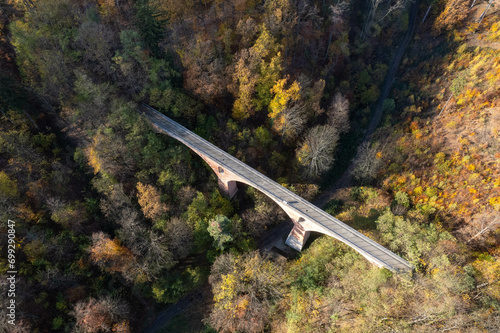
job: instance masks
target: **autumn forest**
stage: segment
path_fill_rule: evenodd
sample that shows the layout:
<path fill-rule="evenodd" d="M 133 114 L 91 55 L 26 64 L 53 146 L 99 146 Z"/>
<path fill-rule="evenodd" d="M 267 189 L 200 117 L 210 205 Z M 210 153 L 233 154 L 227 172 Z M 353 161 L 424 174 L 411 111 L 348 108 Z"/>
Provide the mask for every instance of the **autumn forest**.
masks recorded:
<path fill-rule="evenodd" d="M 500 0 L 0 0 L 0 254 L 1 291 L 0 332 L 192 332 L 203 333 L 226 332 L 500 332 Z M 219 190 L 217 177 L 207 163 L 183 144 L 155 130 L 139 110 L 145 103 L 407 260 L 415 270 L 402 275 L 374 265 L 348 246 L 328 236 L 313 233 L 300 253 L 280 244 L 273 252 L 264 249 L 269 240 L 287 236 L 293 225 L 284 211 L 263 193 L 242 183 L 234 200 Z"/>

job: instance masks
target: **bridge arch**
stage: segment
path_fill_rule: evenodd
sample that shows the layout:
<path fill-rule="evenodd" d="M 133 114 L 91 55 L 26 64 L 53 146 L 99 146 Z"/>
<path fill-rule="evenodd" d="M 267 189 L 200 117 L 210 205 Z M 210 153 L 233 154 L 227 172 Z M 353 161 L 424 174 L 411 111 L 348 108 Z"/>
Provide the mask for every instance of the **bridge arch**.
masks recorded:
<path fill-rule="evenodd" d="M 207 162 L 216 174 L 221 191 L 230 198 L 235 197 L 237 190 L 237 181 L 253 187 L 266 195 L 278 204 L 294 222 L 294 227 L 287 239 L 286 243 L 293 248 L 300 251 L 312 231 L 330 236 L 346 244 L 362 255 L 375 265 L 386 268 L 395 272 L 411 272 L 414 268 L 408 262 L 359 232 L 320 209 L 227 153 L 147 105 L 143 105 L 143 113 L 148 118 L 155 129 L 172 137 L 185 145 Z"/>

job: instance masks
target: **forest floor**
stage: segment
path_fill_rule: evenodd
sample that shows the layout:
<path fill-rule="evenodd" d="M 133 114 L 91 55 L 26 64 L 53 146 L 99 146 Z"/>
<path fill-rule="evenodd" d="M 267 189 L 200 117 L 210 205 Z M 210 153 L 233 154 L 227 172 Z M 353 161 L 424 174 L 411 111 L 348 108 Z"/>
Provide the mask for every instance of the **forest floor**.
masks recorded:
<path fill-rule="evenodd" d="M 479 47 L 483 48 L 486 47 L 491 48 L 496 50 L 500 50 L 500 42 L 492 41 L 490 41 L 484 38 L 488 35 L 485 33 L 483 34 L 476 34 L 467 36 L 467 45 L 473 47 Z"/>
<path fill-rule="evenodd" d="M 203 327 L 202 320 L 206 315 L 205 310 L 209 308 L 208 303 L 211 303 L 212 294 L 208 282 L 191 292 L 176 303 L 168 307 L 159 313 L 151 324 L 147 328 L 142 331 L 143 333 L 166 332 L 187 332 L 195 328 L 199 329 L 201 331 Z M 189 315 L 186 316 L 187 311 L 189 311 Z"/>
<path fill-rule="evenodd" d="M 498 50 L 500 49 L 500 42 L 492 41 L 486 39 L 488 33 L 476 33 L 467 35 L 467 45 L 473 47 L 482 47 L 480 48 L 486 47 Z M 471 17 L 471 21 L 476 22 L 480 19 L 481 15 L 487 7 L 487 3 L 482 3 L 484 4 L 479 4 L 475 6 L 472 10 Z M 499 10 L 492 12 L 490 8 L 490 12 L 487 12 L 487 15 L 492 15 L 496 14 Z"/>

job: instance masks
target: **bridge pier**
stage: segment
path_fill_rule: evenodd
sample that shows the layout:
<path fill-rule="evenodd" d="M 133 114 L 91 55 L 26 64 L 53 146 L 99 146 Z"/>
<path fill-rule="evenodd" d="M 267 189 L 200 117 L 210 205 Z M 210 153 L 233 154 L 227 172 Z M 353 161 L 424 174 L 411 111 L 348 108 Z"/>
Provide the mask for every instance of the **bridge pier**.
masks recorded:
<path fill-rule="evenodd" d="M 233 199 L 236 194 L 238 190 L 237 186 L 236 181 L 225 181 L 219 177 L 218 180 L 219 189 L 220 189 L 222 193 L 230 199 Z"/>
<path fill-rule="evenodd" d="M 287 238 L 285 242 L 285 244 L 289 246 L 295 250 L 300 252 L 309 237 L 310 233 L 310 231 L 306 231 L 300 224 L 294 223 L 294 226 Z"/>
<path fill-rule="evenodd" d="M 291 214 L 287 212 L 291 218 L 294 224 L 293 228 L 286 239 L 285 244 L 289 246 L 295 250 L 300 252 L 305 244 L 310 235 L 310 230 L 306 230 L 307 222 L 302 218 L 297 219 Z"/>

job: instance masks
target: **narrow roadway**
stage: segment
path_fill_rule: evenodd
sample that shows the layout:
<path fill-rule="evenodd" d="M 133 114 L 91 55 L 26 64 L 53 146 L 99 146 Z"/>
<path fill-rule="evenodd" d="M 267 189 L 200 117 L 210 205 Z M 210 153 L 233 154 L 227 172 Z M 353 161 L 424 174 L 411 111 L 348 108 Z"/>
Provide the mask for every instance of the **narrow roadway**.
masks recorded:
<path fill-rule="evenodd" d="M 412 266 L 406 261 L 374 241 L 355 230 L 289 190 L 280 185 L 194 133 L 174 121 L 148 106 L 143 106 L 141 110 L 153 125 L 170 136 L 181 142 L 197 153 L 203 155 L 225 169 L 241 178 L 244 183 L 257 189 L 278 203 L 283 204 L 297 215 L 318 226 L 319 230 L 343 242 L 348 245 L 371 261 L 394 272 L 407 272 L 412 270 Z"/>

